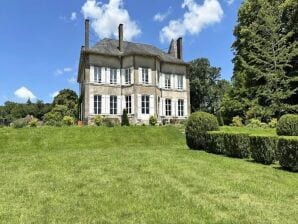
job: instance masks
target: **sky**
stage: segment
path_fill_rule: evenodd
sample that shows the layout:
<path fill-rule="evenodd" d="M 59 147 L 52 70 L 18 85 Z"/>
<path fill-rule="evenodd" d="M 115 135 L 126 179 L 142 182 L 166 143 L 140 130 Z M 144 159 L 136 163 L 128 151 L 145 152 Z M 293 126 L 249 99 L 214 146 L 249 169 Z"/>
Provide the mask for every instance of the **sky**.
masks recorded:
<path fill-rule="evenodd" d="M 233 57 L 231 46 L 234 40 L 233 31 L 237 18 L 237 12 L 243 0 L 96 0 L 7 0 L 1 1 L 0 16 L 0 105 L 7 101 L 26 102 L 29 98 L 33 101 L 40 100 L 47 102 L 52 102 L 54 96 L 61 90 L 65 88 L 73 89 L 78 93 L 79 88 L 76 81 L 80 49 L 84 42 L 84 20 L 89 17 L 91 26 L 90 37 L 91 46 L 103 38 L 117 38 L 117 30 L 119 22 L 124 24 L 124 39 L 128 41 L 151 44 L 167 52 L 171 38 L 183 37 L 183 59 L 188 62 L 194 59 L 204 57 L 208 58 L 213 66 L 222 67 L 222 78 L 230 80 L 233 70 L 233 65 L 231 61 Z"/>

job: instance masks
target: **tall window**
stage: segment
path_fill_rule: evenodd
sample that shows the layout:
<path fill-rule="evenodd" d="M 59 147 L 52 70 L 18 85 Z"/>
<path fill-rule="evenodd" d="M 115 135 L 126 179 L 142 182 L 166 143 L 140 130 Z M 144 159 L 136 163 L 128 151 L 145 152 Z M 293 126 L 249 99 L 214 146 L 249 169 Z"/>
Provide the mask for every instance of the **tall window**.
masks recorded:
<path fill-rule="evenodd" d="M 178 83 L 178 89 L 183 89 L 183 77 L 184 76 L 180 75 L 178 77 L 177 75 Z"/>
<path fill-rule="evenodd" d="M 132 108 L 131 105 L 132 107 L 131 100 L 131 95 L 127 96 L 125 96 L 125 100 L 127 112 L 129 114 L 131 114 L 132 110 L 130 109 Z"/>
<path fill-rule="evenodd" d="M 100 95 L 94 95 L 94 114 L 101 114 L 101 108 L 102 96 Z"/>
<path fill-rule="evenodd" d="M 178 116 L 184 116 L 184 100 L 183 99 L 179 99 L 178 102 Z"/>
<path fill-rule="evenodd" d="M 165 87 L 166 89 L 170 89 L 171 87 L 171 76 L 167 74 L 166 76 L 165 74 Z"/>
<path fill-rule="evenodd" d="M 111 69 L 110 72 L 110 84 L 117 84 L 117 69 Z"/>
<path fill-rule="evenodd" d="M 101 67 L 94 67 L 94 82 L 101 83 L 102 81 Z"/>
<path fill-rule="evenodd" d="M 110 96 L 110 114 L 117 114 L 117 96 Z"/>
<path fill-rule="evenodd" d="M 149 110 L 150 104 L 149 99 L 149 95 L 142 95 L 142 103 L 141 101 L 142 105 L 142 114 L 149 114 Z"/>
<path fill-rule="evenodd" d="M 124 79 L 125 83 L 126 84 L 131 84 L 131 73 L 129 68 L 127 69 L 125 69 L 125 81 Z"/>
<path fill-rule="evenodd" d="M 148 84 L 149 83 L 149 79 L 148 68 L 142 68 L 142 83 L 144 84 Z"/>
<path fill-rule="evenodd" d="M 166 109 L 166 116 L 171 116 L 171 107 L 172 107 L 171 103 L 171 99 L 166 99 L 165 103 Z"/>

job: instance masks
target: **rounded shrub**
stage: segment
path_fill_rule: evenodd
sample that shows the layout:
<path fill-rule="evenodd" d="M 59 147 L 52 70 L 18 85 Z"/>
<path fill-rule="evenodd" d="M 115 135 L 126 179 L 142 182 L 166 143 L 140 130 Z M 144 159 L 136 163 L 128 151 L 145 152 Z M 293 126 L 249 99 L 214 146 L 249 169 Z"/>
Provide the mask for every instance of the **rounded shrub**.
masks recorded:
<path fill-rule="evenodd" d="M 39 120 L 36 118 L 34 118 L 28 123 L 29 127 L 37 127 L 39 123 Z"/>
<path fill-rule="evenodd" d="M 278 146 L 277 146 L 279 154 L 279 162 L 281 166 L 285 169 L 290 170 L 296 172 L 298 172 L 298 138 L 296 137 L 290 137 L 284 138 L 286 137 L 281 137 L 278 142 Z"/>
<path fill-rule="evenodd" d="M 69 126 L 74 125 L 75 121 L 73 117 L 69 116 L 64 116 L 63 119 L 63 124 Z"/>
<path fill-rule="evenodd" d="M 250 138 L 250 143 L 251 157 L 257 162 L 268 165 L 272 164 L 276 159 L 277 157 L 277 146 L 278 138 L 273 136 L 256 136 L 252 135 L 248 138 Z"/>
<path fill-rule="evenodd" d="M 278 135 L 287 136 L 298 136 L 298 115 L 290 114 L 286 115 L 283 115 L 279 120 L 277 123 L 276 131 Z"/>
<path fill-rule="evenodd" d="M 94 117 L 94 124 L 97 126 L 101 126 L 103 123 L 103 118 L 99 115 L 98 115 Z"/>
<path fill-rule="evenodd" d="M 155 116 L 150 116 L 149 120 L 149 124 L 152 126 L 155 126 L 157 123 L 157 117 Z"/>
<path fill-rule="evenodd" d="M 236 116 L 232 118 L 232 122 L 231 126 L 240 127 L 244 126 L 243 125 L 243 119 L 241 117 L 237 116 Z"/>
<path fill-rule="evenodd" d="M 194 112 L 196 113 L 192 113 L 188 119 L 186 126 L 185 133 L 186 131 L 186 141 L 189 148 L 196 149 L 204 149 L 206 145 L 206 137 L 207 131 L 214 131 L 219 130 L 219 125 L 217 119 L 214 115 L 204 112 Z"/>

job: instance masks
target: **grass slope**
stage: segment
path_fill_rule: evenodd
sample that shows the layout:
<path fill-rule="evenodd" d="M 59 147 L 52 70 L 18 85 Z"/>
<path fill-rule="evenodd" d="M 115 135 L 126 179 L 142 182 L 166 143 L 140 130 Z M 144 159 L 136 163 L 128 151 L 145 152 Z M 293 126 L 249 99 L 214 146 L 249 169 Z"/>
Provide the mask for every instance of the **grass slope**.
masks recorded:
<path fill-rule="evenodd" d="M 0 223 L 172 223 L 297 223 L 298 197 L 298 174 L 242 160 L 229 158 L 187 149 L 182 131 L 171 127 L 163 127 L 95 128 L 74 128 L 0 129 Z"/>

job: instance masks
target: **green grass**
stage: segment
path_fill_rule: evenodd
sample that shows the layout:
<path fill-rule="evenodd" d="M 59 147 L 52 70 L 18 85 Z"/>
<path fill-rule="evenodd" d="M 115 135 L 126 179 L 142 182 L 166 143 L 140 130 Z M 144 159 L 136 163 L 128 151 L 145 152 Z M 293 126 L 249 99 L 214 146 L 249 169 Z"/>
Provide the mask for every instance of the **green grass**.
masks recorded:
<path fill-rule="evenodd" d="M 230 158 L 187 149 L 182 131 L 172 127 L 163 127 L 95 128 L 86 127 L 82 128 L 54 128 L 18 129 L 0 128 L 0 223 L 154 223 L 276 223 L 298 223 L 298 174 L 280 170 L 277 165 L 267 166 L 243 160 Z"/>
<path fill-rule="evenodd" d="M 241 127 L 223 126 L 221 128 L 220 126 L 220 131 L 235 133 L 243 133 L 257 135 L 264 135 L 277 136 L 275 128 L 257 128 Z"/>

